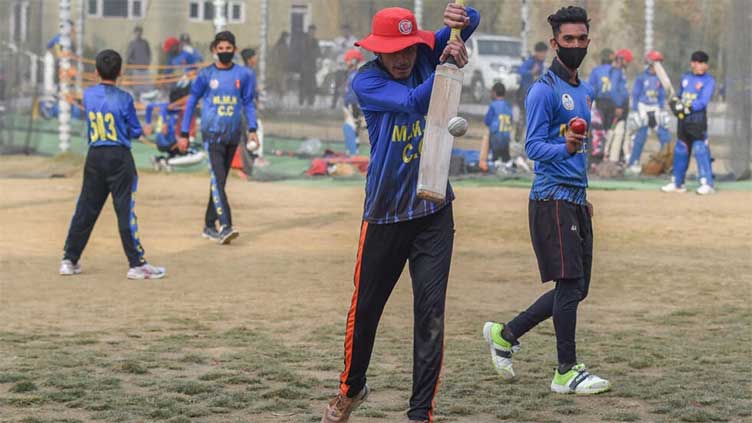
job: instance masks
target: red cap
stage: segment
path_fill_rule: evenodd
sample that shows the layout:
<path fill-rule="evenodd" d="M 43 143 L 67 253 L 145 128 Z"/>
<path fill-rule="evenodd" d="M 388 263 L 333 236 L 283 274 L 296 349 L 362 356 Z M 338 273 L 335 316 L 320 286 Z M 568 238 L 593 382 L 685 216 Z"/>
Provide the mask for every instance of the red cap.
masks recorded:
<path fill-rule="evenodd" d="M 362 62 L 364 59 L 363 54 L 359 51 L 361 50 L 353 48 L 345 52 L 344 56 L 344 60 L 347 64 L 348 63 L 353 60 L 355 60 L 358 62 Z"/>
<path fill-rule="evenodd" d="M 619 49 L 615 54 L 616 57 L 622 57 L 625 61 L 627 63 L 631 63 L 633 59 L 633 54 L 631 50 L 627 49 Z"/>
<path fill-rule="evenodd" d="M 651 62 L 661 61 L 665 60 L 664 59 L 663 55 L 659 52 L 655 50 L 652 50 L 646 54 L 646 59 Z"/>
<path fill-rule="evenodd" d="M 164 52 L 168 52 L 175 46 L 180 44 L 180 42 L 177 38 L 173 37 L 168 37 L 164 42 L 162 48 Z"/>
<path fill-rule="evenodd" d="M 375 14 L 372 21 L 372 30 L 370 35 L 354 44 L 376 53 L 394 53 L 416 44 L 424 44 L 433 50 L 435 42 L 435 36 L 433 32 L 420 30 L 412 12 L 403 8 L 394 7 L 383 9 Z"/>

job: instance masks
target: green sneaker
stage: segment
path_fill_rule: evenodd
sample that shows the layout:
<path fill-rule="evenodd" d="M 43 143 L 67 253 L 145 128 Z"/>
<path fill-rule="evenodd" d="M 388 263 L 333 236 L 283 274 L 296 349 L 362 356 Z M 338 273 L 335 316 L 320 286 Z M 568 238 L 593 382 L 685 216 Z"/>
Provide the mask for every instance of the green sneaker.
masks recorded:
<path fill-rule="evenodd" d="M 576 365 L 564 374 L 560 374 L 557 368 L 555 371 L 555 375 L 551 383 L 551 390 L 556 393 L 567 394 L 573 393 L 580 395 L 598 394 L 610 390 L 611 386 L 609 381 L 601 378 L 588 372 L 584 364 L 581 363 Z"/>
<path fill-rule="evenodd" d="M 513 380 L 515 376 L 512 363 L 512 354 L 518 352 L 520 347 L 518 342 L 512 343 L 503 338 L 501 334 L 505 324 L 493 322 L 485 322 L 483 329 L 483 336 L 489 346 L 494 367 L 499 375 L 505 380 Z"/>

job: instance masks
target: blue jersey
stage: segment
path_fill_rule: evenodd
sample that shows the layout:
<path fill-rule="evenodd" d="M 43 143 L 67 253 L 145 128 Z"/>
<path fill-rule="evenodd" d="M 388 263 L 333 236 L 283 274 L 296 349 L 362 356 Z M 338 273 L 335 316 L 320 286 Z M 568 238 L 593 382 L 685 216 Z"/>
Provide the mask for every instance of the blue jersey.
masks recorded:
<path fill-rule="evenodd" d="M 122 146 L 130 148 L 132 139 L 138 139 L 142 134 L 142 129 L 137 116 L 133 99 L 130 94 L 111 84 L 99 84 L 84 90 L 83 101 L 87 123 L 87 139 L 90 147 L 115 146 Z"/>
<path fill-rule="evenodd" d="M 172 66 L 189 65 L 194 65 L 202 63 L 203 58 L 201 55 L 195 52 L 191 53 L 183 49 L 181 52 L 169 59 L 168 64 Z M 188 72 L 197 69 L 197 66 L 187 66 L 183 71 Z M 171 73 L 175 70 L 171 69 L 167 69 L 167 73 Z"/>
<path fill-rule="evenodd" d="M 564 135 L 569 121 L 576 116 L 584 119 L 590 128 L 590 109 L 593 91 L 588 83 L 581 81 L 576 85 L 571 85 L 568 81 L 568 72 L 556 58 L 550 69 L 531 87 L 526 100 L 527 129 L 525 146 L 528 157 L 535 162 L 535 177 L 529 198 L 536 200 L 564 200 L 579 204 L 586 204 L 587 170 L 587 139 L 583 144 L 583 149 L 571 155 L 567 150 Z"/>
<path fill-rule="evenodd" d="M 636 111 L 638 110 L 638 103 L 649 105 L 658 105 L 662 107 L 665 99 L 665 91 L 657 76 L 651 73 L 646 69 L 643 73 L 639 74 L 635 80 L 632 92 L 632 109 Z"/>
<path fill-rule="evenodd" d="M 199 99 L 203 99 L 201 114 L 201 130 L 205 142 L 235 143 L 239 142 L 241 127 L 241 111 L 244 110 L 249 129 L 256 129 L 256 114 L 254 101 L 256 85 L 255 77 L 246 67 L 234 65 L 227 69 L 220 69 L 213 64 L 202 69 L 192 84 L 190 96 L 186 105 L 185 114 L 181 123 L 181 133 L 189 132 L 190 124 L 195 106 Z"/>
<path fill-rule="evenodd" d="M 155 133 L 162 134 L 162 137 L 157 136 L 158 144 L 163 147 L 168 147 L 176 142 L 176 126 L 180 111 L 178 110 L 170 110 L 168 102 L 164 102 L 160 103 L 149 103 L 146 108 L 145 115 L 145 124 L 151 124 L 152 120 L 152 115 L 155 108 L 158 108 L 158 118 L 154 129 Z"/>
<path fill-rule="evenodd" d="M 679 89 L 677 94 L 680 98 L 682 102 L 690 107 L 691 113 L 684 118 L 685 122 L 707 122 L 706 110 L 714 92 L 715 86 L 715 81 L 713 77 L 706 73 L 702 75 L 695 75 L 691 73 L 686 73 L 682 76 Z"/>
<path fill-rule="evenodd" d="M 513 115 L 512 108 L 506 100 L 502 99 L 496 99 L 490 104 L 484 120 L 485 125 L 488 127 L 491 134 L 501 134 L 502 138 L 510 139 L 511 137 L 510 133 L 513 125 Z"/>
<path fill-rule="evenodd" d="M 545 65 L 543 60 L 536 60 L 535 56 L 531 56 L 523 62 L 519 67 L 520 81 L 520 91 L 525 94 L 529 88 L 540 75 L 542 75 L 545 70 Z"/>
<path fill-rule="evenodd" d="M 426 115 L 428 111 L 435 69 L 439 62 L 439 58 L 449 39 L 450 29 L 445 27 L 435 33 L 435 47 L 433 51 L 424 45 L 419 45 L 415 64 L 410 76 L 404 80 L 395 80 L 381 65 L 377 59 L 365 64 L 354 77 L 352 86 L 366 120 L 371 146 L 371 158 L 367 174 L 364 219 L 372 223 L 381 224 L 405 221 L 432 214 L 441 209 L 454 198 L 451 186 L 447 185 L 446 199 L 443 203 L 437 204 L 417 198 L 416 193 L 420 158 Z M 480 16 L 476 10 L 468 7 L 467 12 L 470 19 L 469 26 L 462 30 L 461 37 L 466 41 L 479 24 Z"/>
<path fill-rule="evenodd" d="M 589 78 L 589 83 L 594 91 L 594 99 L 611 99 L 617 107 L 622 107 L 626 106 L 628 98 L 627 82 L 622 69 L 616 68 L 609 64 L 602 64 L 593 69 Z"/>

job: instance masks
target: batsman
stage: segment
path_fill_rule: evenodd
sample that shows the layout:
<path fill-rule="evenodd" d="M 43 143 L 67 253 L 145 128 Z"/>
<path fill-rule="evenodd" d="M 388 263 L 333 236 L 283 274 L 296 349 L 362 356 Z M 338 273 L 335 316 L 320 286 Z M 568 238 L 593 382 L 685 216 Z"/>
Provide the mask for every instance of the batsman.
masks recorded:
<path fill-rule="evenodd" d="M 371 145 L 371 160 L 367 174 L 364 211 L 354 277 L 354 290 L 346 324 L 344 366 L 340 379 L 339 393 L 328 403 L 321 422 L 326 423 L 348 422 L 351 413 L 368 397 L 366 374 L 374 344 L 377 327 L 385 305 L 407 262 L 412 280 L 414 300 L 413 385 L 407 416 L 413 422 L 433 422 L 434 397 L 438 388 L 443 353 L 445 300 L 454 238 L 454 226 L 451 201 L 455 198 L 448 183 L 444 200 L 436 203 L 418 198 L 416 193 L 423 137 L 437 65 L 451 58 L 459 69 L 467 64 L 468 56 L 464 44 L 479 24 L 479 12 L 456 4 L 448 4 L 443 14 L 445 27 L 436 32 L 420 30 L 411 11 L 401 8 L 385 8 L 373 17 L 371 34 L 355 44 L 373 52 L 377 58 L 362 66 L 353 79 L 352 87 L 366 119 Z M 460 39 L 450 39 L 451 28 L 461 29 Z"/>
<path fill-rule="evenodd" d="M 595 394 L 611 389 L 608 381 L 590 373 L 577 358 L 575 340 L 578 304 L 587 296 L 590 284 L 593 253 L 592 206 L 587 200 L 587 171 L 585 122 L 589 125 L 593 90 L 589 84 L 579 78 L 578 69 L 586 55 L 589 42 L 589 20 L 586 11 L 580 7 L 568 6 L 547 17 L 554 33 L 549 45 L 557 54 L 548 71 L 532 85 L 526 99 L 527 127 L 525 147 L 528 157 L 535 161 L 535 177 L 529 199 L 529 228 L 542 282 L 555 281 L 554 287 L 539 298 L 528 308 L 506 323 L 486 322 L 483 328 L 483 335 L 490 348 L 493 365 L 503 379 L 513 379 L 512 354 L 519 350 L 519 339 L 541 322 L 553 317 L 558 363 L 550 388 L 555 393 Z"/>

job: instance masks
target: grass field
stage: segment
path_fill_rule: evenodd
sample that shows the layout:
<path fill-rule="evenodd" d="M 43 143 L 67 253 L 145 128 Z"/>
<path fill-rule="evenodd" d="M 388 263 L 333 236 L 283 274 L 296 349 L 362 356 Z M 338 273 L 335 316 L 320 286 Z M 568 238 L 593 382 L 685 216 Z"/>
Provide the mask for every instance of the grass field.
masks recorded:
<path fill-rule="evenodd" d="M 204 174 L 156 175 L 142 172 L 136 210 L 149 261 L 169 268 L 166 280 L 129 282 L 111 205 L 106 205 L 82 260 L 84 274 L 66 279 L 56 275 L 62 247 L 80 184 L 80 174 L 58 179 L 0 179 L 0 323 L 0 422 L 317 422 L 328 398 L 336 391 L 346 314 L 350 300 L 363 192 L 360 184 L 247 183 L 233 177 L 227 185 L 236 225 L 242 236 L 230 246 L 221 247 L 199 238 L 208 182 Z M 662 195 L 656 191 L 592 191 L 590 197 L 595 206 L 595 265 L 590 296 L 581 306 L 578 334 L 579 358 L 615 385 L 612 392 L 590 398 L 560 397 L 547 391 L 556 357 L 552 324 L 548 321 L 523 338 L 523 351 L 516 356 L 517 383 L 503 384 L 493 372 L 481 331 L 484 320 L 507 320 L 547 289 L 538 279 L 527 227 L 527 189 L 459 184 L 455 203 L 456 239 L 448 297 L 446 352 L 437 406 L 438 421 L 467 423 L 644 421 L 649 422 L 751 421 L 752 412 L 752 192 L 721 190 L 717 196 Z M 411 385 L 412 300 L 409 281 L 404 275 L 384 312 L 368 379 L 374 395 L 352 418 L 352 422 L 403 422 Z M 24 167 L 24 159 L 2 157 L 2 168 Z"/>

